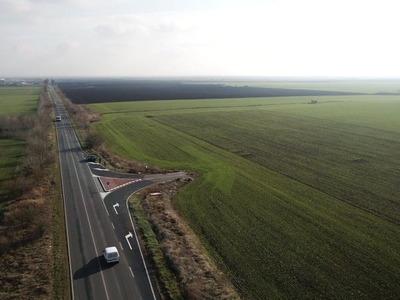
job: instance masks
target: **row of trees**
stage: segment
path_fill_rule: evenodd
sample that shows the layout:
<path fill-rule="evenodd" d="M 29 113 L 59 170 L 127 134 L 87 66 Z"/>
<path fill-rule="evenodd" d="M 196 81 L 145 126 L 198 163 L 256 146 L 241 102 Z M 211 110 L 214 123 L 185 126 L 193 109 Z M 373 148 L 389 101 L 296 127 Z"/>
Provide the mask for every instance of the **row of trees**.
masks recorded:
<path fill-rule="evenodd" d="M 61 95 L 61 97 L 66 108 L 73 120 L 74 124 L 78 129 L 81 136 L 82 136 L 85 147 L 97 153 L 101 157 L 103 162 L 117 169 L 129 172 L 142 172 L 146 171 L 159 172 L 164 172 L 160 168 L 152 167 L 151 171 L 144 163 L 130 161 L 119 157 L 107 149 L 104 145 L 102 136 L 93 130 L 90 126 L 91 122 L 99 121 L 102 116 L 92 111 L 87 107 L 83 105 L 74 104 L 71 100 Z"/>
<path fill-rule="evenodd" d="M 54 222 L 54 200 L 57 190 L 53 190 L 51 180 L 53 172 L 55 152 L 52 150 L 54 137 L 51 124 L 52 105 L 45 86 L 40 94 L 36 113 L 29 116 L 4 116 L 0 118 L 1 137 L 26 140 L 26 155 L 17 169 L 14 183 L 9 188 L 8 198 L 1 204 L 0 221 L 0 298 L 27 300 L 28 299 L 48 299 L 59 298 L 54 296 L 54 279 L 57 275 L 53 273 L 54 259 L 57 244 L 54 244 L 54 234 L 58 236 L 56 227 L 58 223 Z M 41 252 L 46 255 L 36 255 Z"/>
<path fill-rule="evenodd" d="M 71 100 L 67 98 L 63 98 L 63 102 L 67 110 L 72 117 L 75 125 L 76 125 L 80 132 L 83 136 L 86 147 L 90 149 L 96 149 L 101 145 L 103 141 L 100 135 L 94 132 L 90 127 L 90 123 L 101 120 L 101 116 L 91 111 L 86 107 L 81 105 L 77 105 L 71 102 Z"/>
<path fill-rule="evenodd" d="M 0 115 L 0 139 L 25 139 L 28 133 L 28 129 L 32 127 L 34 118 L 30 115 Z"/>
<path fill-rule="evenodd" d="M 37 112 L 33 115 L 17 116 L 0 116 L 0 138 L 23 139 L 26 141 L 26 154 L 21 163 L 17 168 L 14 181 L 12 185 L 8 187 L 9 191 L 8 196 L 5 200 L 8 202 L 3 205 L 3 213 L 0 217 L 0 255 L 12 249 L 41 236 L 46 228 L 45 219 L 40 217 L 44 210 L 45 204 L 45 198 L 46 191 L 43 186 L 48 184 L 47 175 L 49 171 L 49 167 L 54 163 L 54 155 L 52 150 L 51 133 L 51 120 L 52 104 L 44 88 L 39 97 Z"/>

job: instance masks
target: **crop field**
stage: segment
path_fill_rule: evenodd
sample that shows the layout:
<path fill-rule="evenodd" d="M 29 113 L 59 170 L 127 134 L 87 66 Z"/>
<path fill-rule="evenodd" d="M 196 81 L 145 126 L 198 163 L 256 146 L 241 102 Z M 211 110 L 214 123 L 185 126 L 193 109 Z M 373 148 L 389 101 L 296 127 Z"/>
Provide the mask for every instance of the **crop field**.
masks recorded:
<path fill-rule="evenodd" d="M 396 299 L 400 292 L 400 194 L 398 187 L 400 175 L 400 96 L 334 96 L 318 97 L 318 104 L 308 104 L 309 97 L 231 99 L 215 100 L 130 102 L 91 104 L 91 108 L 103 114 L 103 120 L 92 125 L 105 138 L 107 146 L 121 156 L 160 166 L 194 170 L 200 177 L 179 192 L 175 200 L 179 210 L 203 241 L 208 250 L 246 299 Z"/>
<path fill-rule="evenodd" d="M 25 154 L 25 142 L 18 140 L 0 139 L 0 150 L 1 154 L 0 159 L 0 200 L 7 195 L 7 188 L 10 181 L 14 176 L 17 167 L 21 159 Z"/>
<path fill-rule="evenodd" d="M 32 113 L 36 110 L 40 88 L 38 87 L 0 87 L 0 115 L 15 115 Z M 11 181 L 15 173 L 15 170 L 21 159 L 25 154 L 25 141 L 6 139 L 0 139 L 0 201 L 7 195 L 8 185 Z"/>
<path fill-rule="evenodd" d="M 110 102 L 133 101 L 156 100 L 195 99 L 216 99 L 233 98 L 256 97 L 276 97 L 299 96 L 347 95 L 355 92 L 344 91 L 344 92 L 336 90 L 332 91 L 301 88 L 279 88 L 271 86 L 262 86 L 232 85 L 221 83 L 198 83 L 189 81 L 185 82 L 165 80 L 158 81 L 154 80 L 107 80 L 103 81 L 99 80 L 85 81 L 74 80 L 70 81 L 58 81 L 58 86 L 66 96 L 70 98 L 74 103 L 80 104 Z"/>
<path fill-rule="evenodd" d="M 0 114 L 6 115 L 11 114 L 20 114 L 33 113 L 36 109 L 38 101 L 38 97 L 40 89 L 40 87 L 0 87 Z"/>
<path fill-rule="evenodd" d="M 336 91 L 356 93 L 378 94 L 383 93 L 396 94 L 400 94 L 400 84 L 398 79 L 357 79 L 348 80 L 338 79 L 320 79 L 312 81 L 310 80 L 282 80 L 276 79 L 262 80 L 260 79 L 256 81 L 237 81 L 229 80 L 219 81 L 217 80 L 208 82 L 206 83 L 221 84 L 240 87 L 242 86 L 272 88 L 289 89 L 304 89 L 309 90 L 332 91 Z M 199 84 L 204 84 L 204 82 L 200 80 Z"/>

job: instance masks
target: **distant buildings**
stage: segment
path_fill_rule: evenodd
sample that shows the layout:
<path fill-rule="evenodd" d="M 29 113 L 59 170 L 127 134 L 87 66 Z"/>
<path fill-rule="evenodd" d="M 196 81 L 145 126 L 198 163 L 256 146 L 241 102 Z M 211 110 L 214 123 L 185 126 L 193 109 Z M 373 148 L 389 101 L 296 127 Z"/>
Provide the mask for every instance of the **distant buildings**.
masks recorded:
<path fill-rule="evenodd" d="M 8 78 L 7 78 L 0 78 L 0 86 L 37 86 L 42 85 L 43 81 L 42 79 L 31 78 L 29 79 Z"/>

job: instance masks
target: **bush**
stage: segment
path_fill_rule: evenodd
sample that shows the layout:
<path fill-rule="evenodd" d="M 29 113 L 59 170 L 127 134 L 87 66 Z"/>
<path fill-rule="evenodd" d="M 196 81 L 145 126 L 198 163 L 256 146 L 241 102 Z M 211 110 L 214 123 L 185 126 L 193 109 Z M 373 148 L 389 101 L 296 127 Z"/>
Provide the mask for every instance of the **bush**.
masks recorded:
<path fill-rule="evenodd" d="M 101 136 L 98 134 L 90 131 L 86 136 L 85 141 L 86 146 L 93 149 L 98 147 L 102 144 L 103 140 Z"/>

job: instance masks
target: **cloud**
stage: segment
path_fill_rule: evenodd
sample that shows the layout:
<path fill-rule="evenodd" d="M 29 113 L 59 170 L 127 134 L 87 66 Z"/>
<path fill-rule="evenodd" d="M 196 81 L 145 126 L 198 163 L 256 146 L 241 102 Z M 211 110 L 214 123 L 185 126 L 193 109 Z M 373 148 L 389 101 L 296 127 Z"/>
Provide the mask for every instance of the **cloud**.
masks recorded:
<path fill-rule="evenodd" d="M 0 0 L 0 14 L 7 15 L 5 14 L 24 13 L 28 11 L 32 8 L 32 4 L 31 1 L 27 0 Z"/>
<path fill-rule="evenodd" d="M 107 38 L 124 37 L 131 35 L 138 34 L 143 34 L 149 30 L 134 16 L 128 17 L 124 16 L 122 17 L 112 17 L 106 21 L 102 20 L 100 24 L 95 27 L 95 32 L 103 38 Z"/>
<path fill-rule="evenodd" d="M 17 43 L 14 47 L 15 50 L 17 54 L 28 57 L 32 57 L 33 55 L 37 55 L 40 51 L 36 46 L 30 43 L 22 41 L 22 42 Z"/>
<path fill-rule="evenodd" d="M 156 0 L 139 2 L 127 0 L 106 1 L 99 0 L 0 0 L 0 20 L 1 32 L 0 57 L 14 58 L 15 65 L 23 55 L 25 65 L 28 59 L 37 60 L 46 59 L 46 71 L 69 75 L 183 75 L 188 74 L 275 75 L 314 75 L 364 73 L 370 68 L 370 73 L 398 72 L 397 54 L 400 50 L 396 29 L 400 27 L 400 21 L 392 1 L 382 0 L 378 3 L 371 1 L 327 1 L 305 0 L 301 2 L 288 0 L 274 1 L 252 0 L 245 4 L 239 1 L 209 1 L 193 4 L 189 1 L 179 0 L 171 1 L 171 5 Z M 10 64 L 2 64 L 2 72 L 14 72 Z"/>
<path fill-rule="evenodd" d="M 193 29 L 194 20 L 189 21 L 188 15 L 184 14 L 156 14 L 127 14 L 115 16 L 105 16 L 98 20 L 95 28 L 95 32 L 103 37 L 125 37 L 129 36 L 156 37 L 154 36 L 161 37 L 164 35 L 181 33 Z"/>
<path fill-rule="evenodd" d="M 79 42 L 75 41 L 66 41 L 57 45 L 56 49 L 56 53 L 59 55 L 66 55 L 77 52 L 77 50 L 79 50 L 81 46 Z"/>

